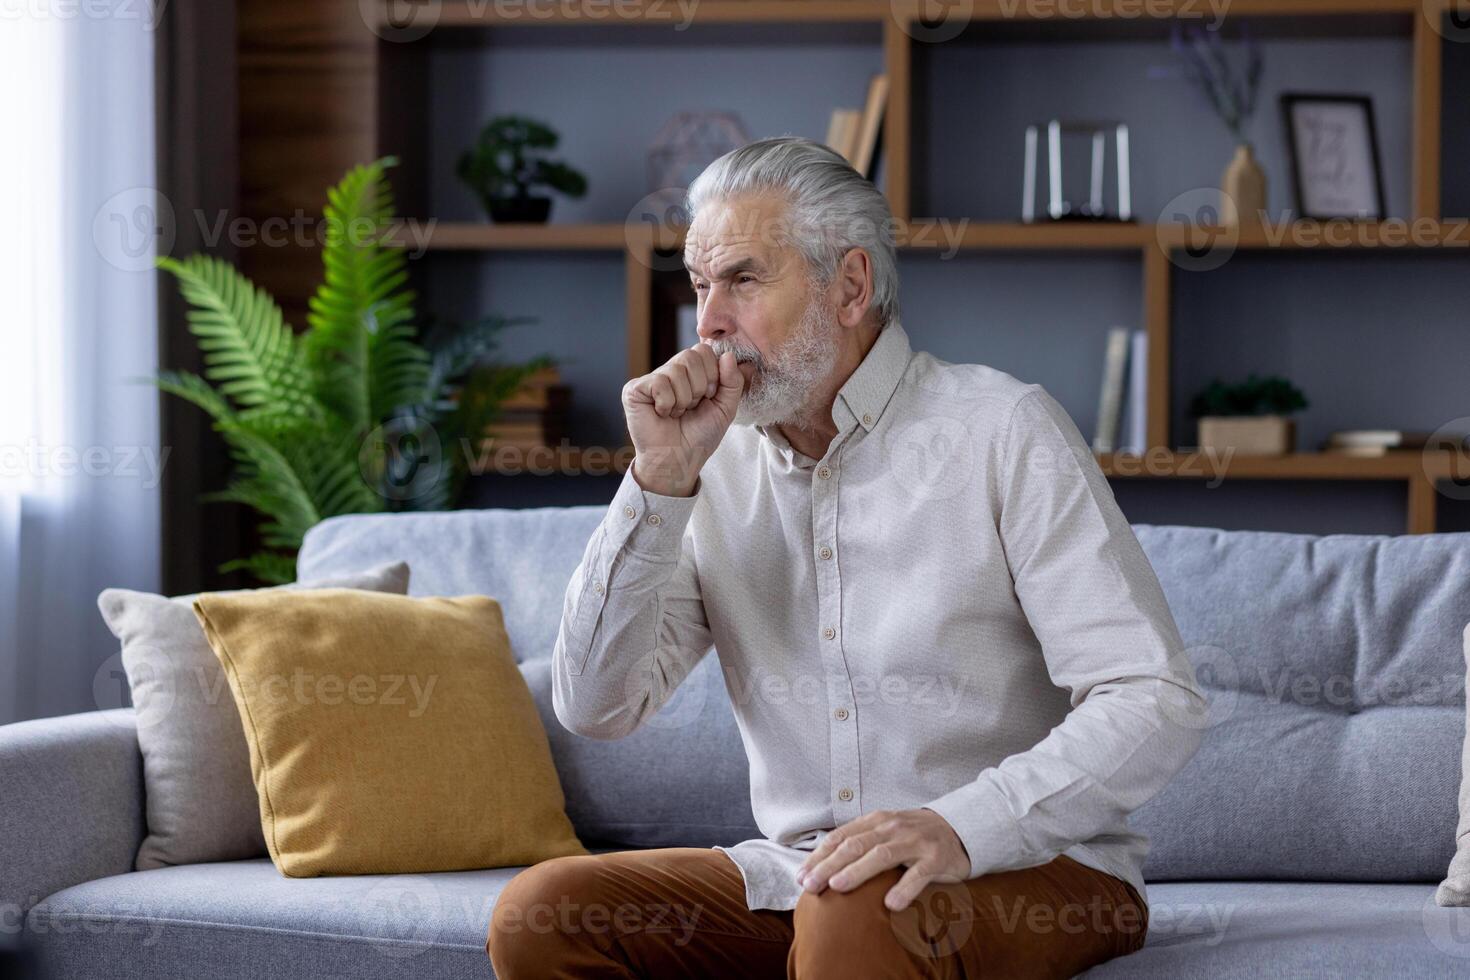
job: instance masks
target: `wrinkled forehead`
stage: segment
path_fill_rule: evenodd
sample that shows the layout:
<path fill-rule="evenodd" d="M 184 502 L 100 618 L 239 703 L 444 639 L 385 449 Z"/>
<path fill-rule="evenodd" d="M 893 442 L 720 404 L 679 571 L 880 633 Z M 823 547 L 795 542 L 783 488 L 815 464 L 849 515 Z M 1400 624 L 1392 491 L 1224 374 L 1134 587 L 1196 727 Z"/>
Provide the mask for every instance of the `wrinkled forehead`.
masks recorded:
<path fill-rule="evenodd" d="M 792 234 L 787 222 L 787 208 L 784 202 L 774 198 L 761 196 L 710 202 L 698 211 L 686 234 L 683 256 L 685 266 L 689 271 L 713 278 L 720 278 L 742 269 L 771 271 L 787 265 L 795 252 Z"/>

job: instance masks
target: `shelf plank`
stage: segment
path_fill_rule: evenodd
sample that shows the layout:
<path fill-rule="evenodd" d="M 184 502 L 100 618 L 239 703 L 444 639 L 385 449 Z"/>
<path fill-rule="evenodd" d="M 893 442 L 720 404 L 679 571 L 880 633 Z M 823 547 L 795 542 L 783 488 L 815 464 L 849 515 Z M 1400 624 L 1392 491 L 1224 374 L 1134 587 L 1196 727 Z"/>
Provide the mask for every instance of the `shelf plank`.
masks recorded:
<path fill-rule="evenodd" d="M 1097 454 L 1097 460 L 1105 475 L 1122 478 L 1245 479 L 1360 480 L 1431 480 L 1447 478 L 1454 473 L 1454 453 L 1449 451 L 1423 452 L 1416 450 L 1393 450 L 1381 456 L 1357 456 L 1325 451 L 1269 456 L 1244 455 L 1194 449 L 1180 450 L 1154 449 L 1142 454 Z"/>
<path fill-rule="evenodd" d="M 683 25 L 687 22 L 707 24 L 812 23 L 878 23 L 888 19 L 892 6 L 885 0 L 703 0 L 692 6 L 672 0 L 526 0 L 509 3 L 494 3 L 489 0 L 446 0 L 440 7 L 434 26 L 457 28 L 490 28 L 554 26 Z M 379 11 L 380 25 L 393 26 L 394 12 L 390 3 L 384 3 Z"/>
<path fill-rule="evenodd" d="M 1470 219 L 1391 219 L 1384 221 L 1303 221 L 1247 231 L 1189 226 L 1097 223 L 1014 223 L 925 218 L 896 225 L 896 245 L 910 251 L 986 250 L 1125 251 L 1163 244 L 1171 249 L 1225 247 L 1241 250 L 1348 250 L 1461 249 L 1470 255 Z M 399 224 L 388 239 L 403 248 L 436 251 L 556 250 L 621 251 L 649 248 L 681 249 L 685 229 L 616 224 L 495 224 L 487 222 L 448 222 L 429 219 Z"/>
<path fill-rule="evenodd" d="M 972 20 L 1004 21 L 1047 20 L 1117 20 L 1126 21 L 1179 19 L 1213 23 L 1215 12 L 1203 0 L 1047 0 L 973 0 Z M 1229 17 L 1314 17 L 1375 14 L 1418 14 L 1424 0 L 1231 0 L 1227 12 Z M 925 6 L 925 0 L 894 0 L 895 9 L 912 17 Z"/>

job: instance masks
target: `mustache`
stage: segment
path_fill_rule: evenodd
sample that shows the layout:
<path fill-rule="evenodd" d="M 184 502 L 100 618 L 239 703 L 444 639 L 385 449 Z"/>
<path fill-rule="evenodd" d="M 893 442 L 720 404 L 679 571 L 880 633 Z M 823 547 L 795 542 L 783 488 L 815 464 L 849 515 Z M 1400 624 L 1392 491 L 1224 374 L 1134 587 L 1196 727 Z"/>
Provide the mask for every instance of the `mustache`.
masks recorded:
<path fill-rule="evenodd" d="M 713 353 L 718 357 L 727 351 L 733 352 L 736 356 L 737 363 L 752 362 L 759 364 L 763 361 L 762 355 L 756 348 L 731 341 L 715 341 L 710 344 Z"/>

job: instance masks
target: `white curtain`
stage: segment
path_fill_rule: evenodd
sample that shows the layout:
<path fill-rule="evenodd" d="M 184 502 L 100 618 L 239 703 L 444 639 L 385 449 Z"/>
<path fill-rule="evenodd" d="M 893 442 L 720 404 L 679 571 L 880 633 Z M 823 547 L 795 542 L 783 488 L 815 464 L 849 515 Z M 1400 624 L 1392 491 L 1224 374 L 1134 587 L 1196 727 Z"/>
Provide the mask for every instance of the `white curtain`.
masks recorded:
<path fill-rule="evenodd" d="M 173 218 L 155 199 L 152 5 L 120 0 L 113 6 L 41 2 L 7 5 L 0 13 L 0 192 L 8 224 L 0 239 L 0 551 L 0 723 L 122 704 L 115 643 L 99 618 L 95 596 L 105 586 L 158 589 L 161 467 L 171 464 L 159 445 L 158 392 L 137 380 L 157 371 L 156 249 L 168 246 Z"/>

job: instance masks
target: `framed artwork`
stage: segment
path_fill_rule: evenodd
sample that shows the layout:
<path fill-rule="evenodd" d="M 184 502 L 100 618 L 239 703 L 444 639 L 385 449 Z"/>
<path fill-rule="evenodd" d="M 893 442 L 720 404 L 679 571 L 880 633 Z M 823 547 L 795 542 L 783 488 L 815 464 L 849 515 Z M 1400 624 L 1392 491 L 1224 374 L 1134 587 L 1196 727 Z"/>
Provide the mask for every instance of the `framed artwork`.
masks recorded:
<path fill-rule="evenodd" d="M 1377 136 L 1371 99 L 1367 96 L 1289 93 L 1281 95 L 1297 210 L 1301 217 L 1320 219 L 1336 218 L 1381 219 L 1385 217 L 1384 193 Z"/>

